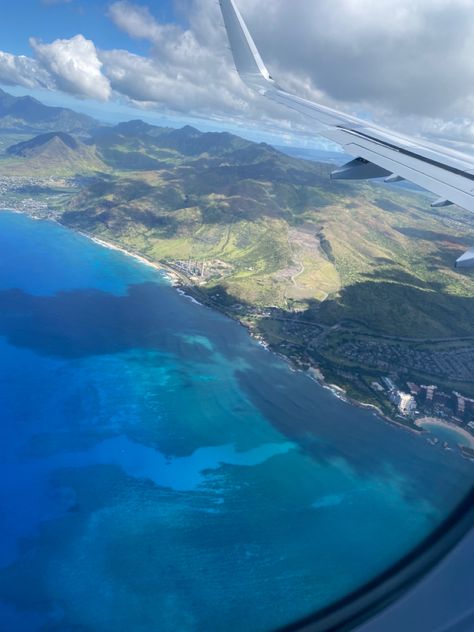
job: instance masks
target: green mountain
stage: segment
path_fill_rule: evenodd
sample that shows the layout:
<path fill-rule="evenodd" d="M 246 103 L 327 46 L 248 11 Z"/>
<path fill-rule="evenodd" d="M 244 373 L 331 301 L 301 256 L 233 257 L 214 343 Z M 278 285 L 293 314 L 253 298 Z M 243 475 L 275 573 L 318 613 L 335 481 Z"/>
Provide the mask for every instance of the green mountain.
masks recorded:
<path fill-rule="evenodd" d="M 40 155 L 47 150 L 63 153 L 68 149 L 74 151 L 79 149 L 79 144 L 71 135 L 61 132 L 53 132 L 37 136 L 27 141 L 18 143 L 7 148 L 6 153 L 12 156 L 17 156 L 30 158 Z"/>
<path fill-rule="evenodd" d="M 474 230 L 469 214 L 460 210 L 434 211 L 424 195 L 378 184 L 330 182 L 330 166 L 287 156 L 266 144 L 256 144 L 226 133 L 202 133 L 190 126 L 176 131 L 134 122 L 111 128 L 95 140 L 99 156 L 116 172 L 96 180 L 73 201 L 62 221 L 121 243 L 155 260 L 202 262 L 216 272 L 199 280 L 204 291 L 221 293 L 228 303 L 263 307 L 274 306 L 289 313 L 308 311 L 308 318 L 329 326 L 345 321 L 384 335 L 432 336 L 466 335 L 472 333 L 474 284 L 471 276 L 453 271 L 452 263 L 474 240 Z M 218 260 L 224 273 L 218 275 Z"/>
<path fill-rule="evenodd" d="M 73 175 L 106 170 L 107 168 L 98 156 L 95 147 L 83 144 L 70 135 L 63 132 L 51 132 L 34 137 L 26 141 L 21 142 L 8 147 L 5 153 L 8 159 L 0 162 L 0 173 L 9 173 L 13 171 L 18 175 Z"/>
<path fill-rule="evenodd" d="M 0 174 L 42 177 L 87 174 L 79 189 L 65 188 L 57 203 L 45 193 L 48 208 L 56 208 L 55 218 L 72 227 L 117 244 L 174 269 L 201 299 L 246 323 L 279 351 L 297 359 L 303 365 L 318 364 L 329 379 L 345 387 L 356 398 L 386 406 L 386 401 L 370 387 L 374 379 L 391 372 L 420 383 L 433 383 L 474 396 L 472 326 L 474 319 L 474 276 L 453 269 L 454 260 L 474 242 L 472 215 L 457 208 L 431 209 L 426 194 L 378 183 L 330 181 L 329 175 L 334 166 L 287 155 L 264 143 L 254 143 L 228 133 L 203 133 L 189 125 L 179 130 L 153 126 L 141 121 L 128 122 L 92 130 L 87 139 L 58 132 L 43 134 L 11 146 L 0 163 Z"/>
<path fill-rule="evenodd" d="M 45 106 L 39 101 L 29 96 L 15 97 L 0 89 L 0 130 L 17 131 L 31 133 L 43 131 L 61 131 L 80 135 L 87 133 L 101 125 L 96 120 L 86 115 L 77 113 L 67 108 Z"/>
<path fill-rule="evenodd" d="M 131 121 L 112 127 L 98 130 L 92 137 L 103 159 L 113 168 L 121 170 L 150 170 L 159 169 L 182 162 L 184 157 L 208 157 L 215 158 L 234 150 L 249 147 L 251 143 L 231 134 L 223 133 L 202 133 L 190 126 L 186 126 L 181 129 L 161 128 L 147 124 L 142 121 Z"/>

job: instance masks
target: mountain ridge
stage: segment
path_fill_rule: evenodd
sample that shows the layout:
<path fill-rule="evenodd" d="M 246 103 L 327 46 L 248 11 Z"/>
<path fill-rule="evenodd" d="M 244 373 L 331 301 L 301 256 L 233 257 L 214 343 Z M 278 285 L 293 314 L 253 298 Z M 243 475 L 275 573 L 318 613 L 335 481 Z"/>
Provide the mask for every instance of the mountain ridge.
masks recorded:
<path fill-rule="evenodd" d="M 356 394 L 355 399 L 387 406 L 383 398 L 374 395 L 371 383 L 389 370 L 375 351 L 367 361 L 364 353 L 388 339 L 400 374 L 420 383 L 446 385 L 430 369 L 445 352 L 445 339 L 471 336 L 474 313 L 474 281 L 468 274 L 454 271 L 451 264 L 474 240 L 471 215 L 453 206 L 448 212 L 431 208 L 425 195 L 378 183 L 330 181 L 329 175 L 334 166 L 289 156 L 264 143 L 255 143 L 226 132 L 202 132 L 188 125 L 180 129 L 162 128 L 137 120 L 92 130 L 84 142 L 55 133 L 41 134 L 14 150 L 36 154 L 22 157 L 8 154 L 3 163 L 4 174 L 47 176 L 89 174 L 55 203 L 50 197 L 47 203 L 57 221 L 174 269 L 188 280 L 188 287 L 205 301 L 246 324 L 276 349 L 306 365 L 322 367 L 329 380 Z M 414 340 L 428 346 L 429 363 L 417 372 L 404 361 L 414 353 Z M 446 387 L 474 395 L 474 380 L 457 377 Z"/>
<path fill-rule="evenodd" d="M 47 106 L 31 96 L 16 97 L 0 89 L 0 129 L 23 131 L 23 132 L 56 131 L 79 134 L 87 133 L 103 124 L 87 115 L 78 113 L 68 108 L 52 106 Z"/>
<path fill-rule="evenodd" d="M 7 162 L 3 164 L 0 160 L 0 172 L 10 172 L 14 169 L 20 176 L 29 174 L 38 176 L 47 174 L 54 175 L 74 175 L 108 170 L 106 166 L 98 155 L 95 146 L 87 145 L 81 142 L 69 134 L 62 132 L 49 132 L 9 146 L 5 153 Z"/>
<path fill-rule="evenodd" d="M 79 148 L 79 143 L 70 135 L 63 132 L 51 132 L 49 133 L 39 135 L 27 141 L 25 141 L 9 146 L 5 152 L 9 155 L 23 157 L 30 157 L 40 152 L 49 143 L 57 139 L 63 144 L 71 150 L 75 150 Z"/>

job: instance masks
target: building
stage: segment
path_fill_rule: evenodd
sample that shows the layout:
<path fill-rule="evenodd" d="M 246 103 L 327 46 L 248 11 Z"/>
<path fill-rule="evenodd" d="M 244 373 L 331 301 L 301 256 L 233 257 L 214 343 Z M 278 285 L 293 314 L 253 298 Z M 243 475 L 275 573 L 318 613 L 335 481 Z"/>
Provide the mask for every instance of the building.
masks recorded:
<path fill-rule="evenodd" d="M 457 392 L 453 392 L 454 400 L 455 413 L 458 418 L 462 420 L 464 418 L 466 411 L 466 400 L 461 394 Z"/>
<path fill-rule="evenodd" d="M 385 385 L 389 391 L 395 391 L 397 388 L 394 382 L 388 377 L 383 377 L 382 380 Z"/>
<path fill-rule="evenodd" d="M 379 382 L 375 381 L 371 383 L 372 388 L 376 391 L 379 392 L 384 392 L 384 389 Z"/>
<path fill-rule="evenodd" d="M 426 386 L 423 385 L 421 388 L 426 390 L 426 400 L 428 403 L 432 403 L 434 399 L 435 394 L 437 390 L 437 386 L 434 385 Z"/>
<path fill-rule="evenodd" d="M 395 392 L 397 393 L 393 393 L 392 401 L 397 405 L 399 411 L 402 415 L 407 416 L 414 414 L 416 410 L 417 406 L 415 398 L 411 395 L 407 393 L 400 391 Z"/>
<path fill-rule="evenodd" d="M 412 382 L 407 382 L 407 385 L 410 391 L 411 395 L 415 396 L 419 395 L 421 391 L 421 387 L 416 384 Z"/>

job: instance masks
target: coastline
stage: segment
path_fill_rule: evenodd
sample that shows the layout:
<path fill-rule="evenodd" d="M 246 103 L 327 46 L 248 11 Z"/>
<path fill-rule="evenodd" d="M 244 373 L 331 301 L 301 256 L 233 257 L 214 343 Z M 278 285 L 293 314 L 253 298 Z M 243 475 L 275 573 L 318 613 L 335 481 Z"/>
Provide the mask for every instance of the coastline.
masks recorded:
<path fill-rule="evenodd" d="M 321 371 L 312 366 L 306 372 L 309 377 L 323 388 L 330 391 L 334 396 L 344 402 L 361 409 L 372 411 L 375 416 L 381 420 L 392 425 L 395 425 L 399 428 L 411 433 L 420 434 L 423 430 L 417 426 L 416 423 L 409 425 L 396 420 L 383 413 L 381 409 L 374 404 L 367 403 L 356 400 L 348 396 L 345 390 L 336 385 L 326 382 Z M 316 372 L 318 375 L 314 376 Z"/>
<path fill-rule="evenodd" d="M 161 272 L 167 279 L 170 283 L 171 286 L 177 288 L 178 292 L 194 301 L 196 304 L 203 305 L 193 297 L 184 291 L 182 279 L 177 272 L 165 264 L 152 261 L 141 255 L 125 248 L 121 246 L 86 233 L 82 231 L 75 231 L 79 234 L 84 237 L 105 248 L 119 252 L 134 259 L 140 263 Z"/>
<path fill-rule="evenodd" d="M 465 446 L 458 444 L 461 447 L 466 447 L 471 450 L 474 450 L 474 437 L 467 431 L 463 428 L 452 423 L 435 417 L 424 417 L 416 420 L 415 424 L 420 427 L 424 431 L 431 432 L 430 427 L 435 427 L 446 430 L 451 431 L 452 433 L 464 438 L 468 443 L 469 445 Z"/>
<path fill-rule="evenodd" d="M 337 385 L 326 382 L 322 373 L 318 368 L 314 367 L 303 369 L 296 364 L 292 358 L 272 349 L 270 345 L 260 334 L 256 335 L 246 323 L 236 318 L 210 301 L 200 301 L 189 292 L 191 281 L 183 274 L 176 271 L 166 264 L 153 262 L 145 257 L 118 245 L 81 231 L 75 231 L 84 237 L 103 247 L 117 251 L 164 274 L 171 284 L 182 295 L 199 305 L 214 309 L 235 320 L 248 331 L 250 337 L 266 350 L 276 355 L 288 364 L 292 371 L 301 371 L 322 388 L 329 391 L 340 400 L 360 408 L 372 409 L 377 416 L 386 421 L 413 432 L 420 432 L 415 428 L 410 428 L 384 415 L 382 411 L 374 405 L 356 401 L 348 397 L 345 391 Z"/>
<path fill-rule="evenodd" d="M 105 248 L 119 252 L 134 259 L 142 264 L 155 269 L 159 271 L 164 272 L 163 266 L 160 265 L 148 259 L 143 256 L 128 250 L 123 247 L 97 237 L 88 234 L 82 231 L 77 231 L 77 233 L 99 245 Z M 176 280 L 170 276 L 170 280 L 173 281 L 173 286 L 176 282 Z"/>
<path fill-rule="evenodd" d="M 415 423 L 408 425 L 388 416 L 376 405 L 358 401 L 348 396 L 345 390 L 338 386 L 327 382 L 319 368 L 313 366 L 306 369 L 301 368 L 292 358 L 272 349 L 270 344 L 259 334 L 255 334 L 247 324 L 209 300 L 204 300 L 200 292 L 195 292 L 202 300 L 198 300 L 190 290 L 194 290 L 192 283 L 188 277 L 165 264 L 152 261 L 143 256 L 121 246 L 86 233 L 82 231 L 77 231 L 78 233 L 103 247 L 120 252 L 164 274 L 171 284 L 181 294 L 196 304 L 216 310 L 237 322 L 246 329 L 250 337 L 266 350 L 276 355 L 290 366 L 291 370 L 301 372 L 323 389 L 327 390 L 336 398 L 350 405 L 358 408 L 372 411 L 375 416 L 386 423 L 394 425 L 403 430 L 417 434 L 421 434 L 424 430 Z"/>
<path fill-rule="evenodd" d="M 171 285 L 181 294 L 196 304 L 215 310 L 237 322 L 246 329 L 250 337 L 266 350 L 276 355 L 286 363 L 292 371 L 298 371 L 304 373 L 307 377 L 341 401 L 358 408 L 371 411 L 379 419 L 406 431 L 419 435 L 427 431 L 418 423 L 424 419 L 414 420 L 410 423 L 405 423 L 387 415 L 378 407 L 374 404 L 356 400 L 350 397 L 344 389 L 327 381 L 319 367 L 315 366 L 304 368 L 293 358 L 273 349 L 260 333 L 256 334 L 250 325 L 234 314 L 229 312 L 211 300 L 194 286 L 191 280 L 185 274 L 162 262 L 153 261 L 116 243 L 95 236 L 82 231 L 73 229 L 52 217 L 43 217 L 19 210 L 2 209 L 8 212 L 13 212 L 27 215 L 33 219 L 40 220 L 53 221 L 104 248 L 116 251 L 162 273 Z M 473 455 L 464 451 L 474 452 L 474 437 L 468 432 L 464 430 L 465 435 L 471 440 L 470 448 L 459 446 L 463 455 L 473 460 Z M 456 426 L 450 424 L 453 429 L 462 430 Z M 438 420 L 445 428 L 447 423 Z"/>

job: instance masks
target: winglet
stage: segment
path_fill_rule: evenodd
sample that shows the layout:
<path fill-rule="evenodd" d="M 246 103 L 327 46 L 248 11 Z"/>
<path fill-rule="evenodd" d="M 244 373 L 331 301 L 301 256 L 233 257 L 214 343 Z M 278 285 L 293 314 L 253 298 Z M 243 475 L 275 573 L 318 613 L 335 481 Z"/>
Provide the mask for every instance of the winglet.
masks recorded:
<path fill-rule="evenodd" d="M 249 31 L 240 13 L 235 4 L 234 0 L 219 0 L 220 5 L 236 68 L 241 77 L 250 87 L 258 89 L 267 88 L 274 83 L 264 63 Z"/>
<path fill-rule="evenodd" d="M 474 268 L 474 247 L 470 249 L 456 261 L 455 268 Z"/>

